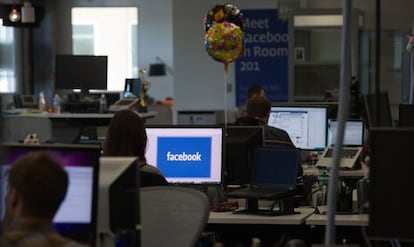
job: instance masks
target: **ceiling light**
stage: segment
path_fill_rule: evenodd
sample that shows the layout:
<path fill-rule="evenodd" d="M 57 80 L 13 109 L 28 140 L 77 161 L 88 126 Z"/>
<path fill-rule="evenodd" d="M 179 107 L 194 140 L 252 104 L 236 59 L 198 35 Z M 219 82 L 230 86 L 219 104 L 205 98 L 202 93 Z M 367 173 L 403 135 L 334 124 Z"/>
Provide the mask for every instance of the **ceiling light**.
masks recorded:
<path fill-rule="evenodd" d="M 10 13 L 9 14 L 9 20 L 12 22 L 19 22 L 21 18 L 21 15 L 16 6 L 13 6 Z"/>

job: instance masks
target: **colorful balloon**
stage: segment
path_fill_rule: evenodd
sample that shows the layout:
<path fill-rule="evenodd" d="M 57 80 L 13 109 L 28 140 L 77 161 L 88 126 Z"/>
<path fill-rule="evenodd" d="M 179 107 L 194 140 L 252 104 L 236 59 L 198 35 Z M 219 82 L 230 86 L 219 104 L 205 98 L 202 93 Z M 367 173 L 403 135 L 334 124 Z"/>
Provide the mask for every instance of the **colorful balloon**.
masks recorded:
<path fill-rule="evenodd" d="M 225 21 L 220 23 L 214 23 L 208 30 L 205 36 L 205 43 L 206 49 L 208 53 L 214 60 L 227 64 L 232 62 L 239 58 L 243 52 L 244 48 L 244 34 L 240 27 L 230 22 Z"/>
<path fill-rule="evenodd" d="M 244 29 L 243 23 L 244 21 L 243 16 L 239 9 L 233 5 L 229 3 L 225 3 L 227 4 L 220 4 L 216 5 L 211 9 L 208 12 L 204 19 L 205 31 L 207 32 L 211 26 L 215 23 L 228 22 L 232 23 L 236 25 L 243 31 Z"/>

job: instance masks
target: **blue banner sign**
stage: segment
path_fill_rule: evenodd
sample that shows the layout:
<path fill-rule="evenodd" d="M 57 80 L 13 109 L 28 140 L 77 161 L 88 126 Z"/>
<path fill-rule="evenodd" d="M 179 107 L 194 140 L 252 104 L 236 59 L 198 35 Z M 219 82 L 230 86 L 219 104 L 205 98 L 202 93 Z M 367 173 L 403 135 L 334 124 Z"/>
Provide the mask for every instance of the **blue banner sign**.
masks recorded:
<path fill-rule="evenodd" d="M 245 48 L 243 55 L 237 60 L 235 65 L 236 93 L 236 105 L 240 106 L 245 104 L 247 97 L 247 90 L 252 85 L 258 84 L 263 86 L 266 90 L 267 97 L 273 102 L 281 102 L 288 101 L 288 22 L 279 19 L 277 9 L 269 9 L 265 10 L 242 10 L 244 16 Z"/>

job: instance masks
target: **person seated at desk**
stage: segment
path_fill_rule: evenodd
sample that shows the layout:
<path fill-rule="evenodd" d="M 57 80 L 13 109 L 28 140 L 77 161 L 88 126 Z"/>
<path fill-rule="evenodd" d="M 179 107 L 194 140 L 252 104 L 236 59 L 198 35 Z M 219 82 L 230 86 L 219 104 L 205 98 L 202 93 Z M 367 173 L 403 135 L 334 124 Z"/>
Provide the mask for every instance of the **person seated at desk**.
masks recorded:
<path fill-rule="evenodd" d="M 251 86 L 250 86 L 247 91 L 247 99 L 246 104 L 239 108 L 239 112 L 238 113 L 239 117 L 245 117 L 247 116 L 246 105 L 248 100 L 257 96 L 265 97 L 266 94 L 265 89 L 263 86 L 256 84 Z"/>
<path fill-rule="evenodd" d="M 78 247 L 85 246 L 63 237 L 53 228 L 52 221 L 56 213 L 65 197 L 69 182 L 68 175 L 64 170 L 59 163 L 51 158 L 43 152 L 36 152 L 24 156 L 15 162 L 9 171 L 8 176 L 8 187 L 5 199 L 5 213 L 3 221 L 3 235 L 0 241 L 0 246 L 5 247 L 43 247 L 47 246 L 58 247 Z"/>
<path fill-rule="evenodd" d="M 275 127 L 269 126 L 267 124 L 271 109 L 271 103 L 266 97 L 262 96 L 253 97 L 247 101 L 246 110 L 247 116 L 238 118 L 234 124 L 238 126 L 264 126 L 264 140 L 266 146 L 277 147 L 296 148 L 286 131 Z M 298 176 L 302 176 L 303 172 L 302 166 L 299 163 Z"/>
<path fill-rule="evenodd" d="M 152 186 L 159 186 L 168 185 L 168 183 L 160 170 L 153 166 L 147 164 L 145 155 L 147 142 L 147 136 L 143 120 L 136 112 L 129 110 L 121 110 L 116 113 L 111 120 L 109 125 L 103 147 L 103 156 L 137 156 L 140 169 L 140 183 L 141 187 Z"/>
<path fill-rule="evenodd" d="M 247 116 L 238 118 L 235 122 L 235 125 L 248 126 L 252 126 L 259 125 L 264 126 L 265 135 L 264 137 L 265 141 L 273 141 L 280 142 L 281 144 L 285 143 L 284 147 L 285 146 L 290 147 L 295 147 L 288 134 L 288 133 L 284 130 L 267 125 L 271 109 L 271 103 L 266 97 L 262 96 L 257 96 L 252 98 L 247 101 L 246 110 Z"/>

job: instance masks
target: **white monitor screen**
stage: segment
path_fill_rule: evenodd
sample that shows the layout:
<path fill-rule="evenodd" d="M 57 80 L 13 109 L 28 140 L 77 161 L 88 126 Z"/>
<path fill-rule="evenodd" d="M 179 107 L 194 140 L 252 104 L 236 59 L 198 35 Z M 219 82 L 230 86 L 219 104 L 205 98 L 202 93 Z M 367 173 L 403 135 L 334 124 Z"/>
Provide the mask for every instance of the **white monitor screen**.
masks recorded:
<path fill-rule="evenodd" d="M 146 127 L 148 142 L 146 154 L 147 163 L 158 167 L 162 172 L 169 183 L 202 184 L 218 184 L 222 182 L 222 162 L 223 140 L 223 127 L 201 127 L 197 126 L 191 127 L 170 126 L 168 127 Z"/>
<path fill-rule="evenodd" d="M 364 121 L 362 120 L 347 120 L 346 122 L 344 136 L 343 145 L 346 146 L 362 146 L 363 144 L 364 132 Z M 333 119 L 330 119 L 328 123 L 328 146 L 334 146 L 336 142 L 336 138 L 338 127 L 338 121 Z"/>
<path fill-rule="evenodd" d="M 268 122 L 268 125 L 282 129 L 288 133 L 292 141 L 297 148 L 313 150 L 322 150 L 326 147 L 327 137 L 327 106 L 297 106 L 299 105 L 292 106 L 282 105 L 280 106 L 272 106 Z"/>

